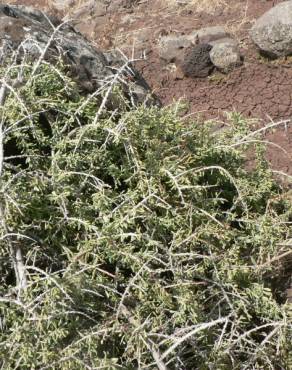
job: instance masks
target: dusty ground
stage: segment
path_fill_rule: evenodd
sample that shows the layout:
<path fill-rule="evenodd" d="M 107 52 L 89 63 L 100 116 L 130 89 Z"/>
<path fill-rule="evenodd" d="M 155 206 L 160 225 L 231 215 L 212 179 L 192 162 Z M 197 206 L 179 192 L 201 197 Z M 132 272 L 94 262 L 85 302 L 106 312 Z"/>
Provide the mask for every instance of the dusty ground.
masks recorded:
<path fill-rule="evenodd" d="M 131 57 L 132 52 L 137 59 L 144 53 L 146 59 L 136 62 L 136 66 L 142 73 L 151 87 L 165 105 L 183 97 L 189 104 L 189 113 L 199 113 L 201 117 L 223 119 L 224 111 L 237 110 L 247 117 L 259 119 L 261 125 L 292 117 L 292 59 L 281 60 L 274 62 L 261 59 L 250 40 L 248 32 L 256 18 L 281 1 L 277 0 L 204 0 L 190 0 L 188 5 L 177 5 L 184 1 L 166 0 L 106 0 L 109 6 L 105 8 L 96 6 L 96 1 L 80 0 L 15 0 L 5 2 L 29 5 L 56 14 L 60 17 L 73 17 L 77 28 L 95 43 L 97 48 L 106 49 L 118 47 Z M 227 75 L 217 73 L 206 79 L 178 78 L 174 66 L 166 65 L 158 56 L 157 43 L 161 35 L 190 33 L 196 29 L 213 25 L 222 25 L 238 39 L 244 58 L 244 65 Z M 265 139 L 272 141 L 283 149 L 270 146 L 268 157 L 275 169 L 292 174 L 292 125 L 281 125 L 272 132 L 268 132 Z M 204 4 L 199 11 L 195 3 Z"/>

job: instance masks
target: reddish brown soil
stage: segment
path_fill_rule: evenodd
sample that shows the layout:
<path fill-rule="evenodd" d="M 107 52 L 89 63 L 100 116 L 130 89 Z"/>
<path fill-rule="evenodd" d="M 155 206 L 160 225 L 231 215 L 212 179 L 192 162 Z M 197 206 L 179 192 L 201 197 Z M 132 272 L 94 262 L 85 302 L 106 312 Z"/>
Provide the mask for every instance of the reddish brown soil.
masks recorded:
<path fill-rule="evenodd" d="M 207 12 L 197 13 L 193 7 L 170 6 L 167 0 L 149 0 L 131 1 L 137 4 L 130 8 L 131 0 L 112 0 L 122 5 L 101 17 L 79 4 L 83 1 L 73 1 L 76 6 L 57 12 L 52 5 L 53 0 L 14 0 L 7 3 L 32 5 L 39 9 L 50 11 L 60 16 L 74 15 L 77 20 L 76 26 L 101 49 L 108 49 L 114 47 L 119 47 L 130 57 L 133 49 L 137 58 L 144 50 L 147 59 L 136 62 L 136 66 L 142 73 L 153 90 L 160 98 L 164 104 L 168 104 L 183 97 L 189 104 L 189 113 L 199 113 L 201 117 L 222 119 L 224 111 L 237 111 L 249 118 L 258 118 L 261 125 L 284 119 L 289 119 L 292 115 L 292 62 L 291 58 L 275 62 L 264 60 L 260 57 L 251 42 L 248 32 L 255 19 L 276 4 L 281 0 L 226 0 L 225 4 L 233 4 L 219 7 L 211 14 Z M 160 35 L 190 33 L 196 29 L 213 25 L 222 25 L 238 39 L 244 58 L 244 65 L 227 75 L 223 75 L 217 72 L 208 78 L 181 78 L 176 72 L 174 66 L 167 66 L 158 56 L 157 46 Z M 273 168 L 292 174 L 292 125 L 279 125 L 273 132 L 267 132 L 265 139 L 275 143 L 283 149 L 271 145 L 268 151 L 268 156 Z"/>

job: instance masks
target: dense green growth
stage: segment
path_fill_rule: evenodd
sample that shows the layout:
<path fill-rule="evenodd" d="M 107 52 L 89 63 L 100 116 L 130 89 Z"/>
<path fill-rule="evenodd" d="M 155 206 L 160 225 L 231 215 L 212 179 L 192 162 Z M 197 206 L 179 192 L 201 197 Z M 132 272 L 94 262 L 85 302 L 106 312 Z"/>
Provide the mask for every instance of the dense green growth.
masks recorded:
<path fill-rule="evenodd" d="M 1 177 L 0 272 L 0 366 L 4 370 L 17 369 L 189 369 L 288 369 L 291 362 L 291 313 L 284 297 L 287 268 L 280 257 L 290 249 L 292 208 L 289 197 L 275 181 L 263 157 L 263 148 L 257 135 L 250 133 L 249 124 L 237 114 L 229 115 L 229 130 L 215 131 L 212 123 L 185 122 L 177 113 L 178 107 L 161 109 L 140 107 L 130 109 L 121 103 L 119 110 L 98 112 L 98 100 L 79 94 L 76 86 L 58 69 L 42 63 L 34 75 L 30 75 L 31 67 L 27 65 L 22 72 L 25 78 L 21 86 L 10 91 L 1 110 L 2 131 L 5 135 L 6 156 Z M 23 258 L 26 282 L 17 287 L 15 258 Z M 247 172 L 245 162 L 248 148 L 255 153 L 255 169 Z M 12 68 L 9 77 L 15 77 Z"/>

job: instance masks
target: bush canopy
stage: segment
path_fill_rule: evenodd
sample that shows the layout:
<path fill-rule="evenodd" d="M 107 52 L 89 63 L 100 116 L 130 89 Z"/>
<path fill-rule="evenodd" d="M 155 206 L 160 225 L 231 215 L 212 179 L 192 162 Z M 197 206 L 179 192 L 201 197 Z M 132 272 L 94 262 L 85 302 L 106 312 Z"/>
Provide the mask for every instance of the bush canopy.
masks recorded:
<path fill-rule="evenodd" d="M 290 272 L 285 257 L 291 250 L 291 226 L 292 218 L 291 193 L 274 180 L 273 173 L 264 158 L 264 147 L 259 133 L 251 130 L 249 122 L 235 112 L 226 117 L 226 130 L 216 130 L 213 122 L 202 123 L 181 117 L 179 105 L 160 109 L 156 107 L 131 107 L 122 99 L 118 86 L 100 96 L 83 94 L 67 75 L 61 63 L 51 65 L 43 61 L 36 67 L 32 64 L 1 68 L 2 89 L 8 90 L 1 103 L 0 164 L 0 279 L 0 365 L 4 370 L 85 369 L 200 369 L 288 369 L 291 364 L 291 306 L 284 300 Z M 20 69 L 22 74 L 22 84 L 12 87 Z M 115 99 L 116 105 L 100 104 L 103 98 Z M 246 163 L 252 158 L 252 170 Z"/>

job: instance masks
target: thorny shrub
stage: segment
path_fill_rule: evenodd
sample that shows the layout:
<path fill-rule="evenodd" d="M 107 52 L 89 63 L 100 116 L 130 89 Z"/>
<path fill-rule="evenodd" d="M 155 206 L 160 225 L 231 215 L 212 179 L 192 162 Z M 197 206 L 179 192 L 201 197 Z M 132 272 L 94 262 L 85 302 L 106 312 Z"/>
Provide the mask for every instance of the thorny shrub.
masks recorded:
<path fill-rule="evenodd" d="M 1 258 L 0 317 L 0 362 L 3 369 L 288 369 L 291 362 L 291 306 L 285 302 L 284 290 L 288 277 L 287 267 L 281 257 L 291 249 L 291 197 L 273 179 L 272 172 L 264 159 L 264 151 L 259 137 L 251 132 L 247 121 L 237 114 L 228 115 L 228 130 L 215 131 L 212 123 L 187 122 L 178 116 L 179 106 L 165 108 L 127 107 L 126 103 L 117 110 L 105 110 L 96 118 L 100 100 L 80 93 L 77 86 L 67 77 L 62 66 L 51 66 L 43 62 L 32 76 L 31 65 L 22 66 L 22 84 L 10 90 L 1 109 L 1 124 L 4 141 L 4 154 L 0 196 L 2 213 L 0 233 Z M 246 150 L 255 152 L 254 170 L 248 172 L 246 164 Z M 25 284 L 17 284 L 17 262 L 24 264 Z M 2 67 L 1 78 L 12 81 L 19 71 L 12 68 L 9 73 Z M 111 95 L 120 93 L 117 88 Z"/>

